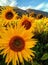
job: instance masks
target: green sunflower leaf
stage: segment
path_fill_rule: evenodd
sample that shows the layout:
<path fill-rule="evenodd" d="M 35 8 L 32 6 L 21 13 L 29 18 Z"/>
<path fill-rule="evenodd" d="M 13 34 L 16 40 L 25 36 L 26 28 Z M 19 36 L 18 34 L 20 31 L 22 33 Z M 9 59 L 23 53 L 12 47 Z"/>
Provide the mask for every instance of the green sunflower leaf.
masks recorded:
<path fill-rule="evenodd" d="M 44 46 L 48 47 L 48 43 Z"/>
<path fill-rule="evenodd" d="M 36 61 L 35 61 L 31 64 L 34 65 L 41 65 Z"/>
<path fill-rule="evenodd" d="M 48 58 L 48 53 L 46 53 L 42 56 L 41 60 L 47 60 Z"/>

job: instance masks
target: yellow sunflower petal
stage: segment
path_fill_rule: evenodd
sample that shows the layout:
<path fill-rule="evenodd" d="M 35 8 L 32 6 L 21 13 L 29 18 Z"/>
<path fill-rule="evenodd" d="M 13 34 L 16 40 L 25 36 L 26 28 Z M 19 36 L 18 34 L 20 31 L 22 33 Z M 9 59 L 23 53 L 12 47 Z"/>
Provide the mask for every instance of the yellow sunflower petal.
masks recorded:
<path fill-rule="evenodd" d="M 19 65 L 19 62 L 18 58 L 17 53 L 14 52 L 12 61 L 13 65 L 14 65 L 18 64 Z"/>
<path fill-rule="evenodd" d="M 26 48 L 33 48 L 36 44 L 37 41 L 34 39 L 29 39 L 31 40 L 27 40 L 26 43 Z"/>
<path fill-rule="evenodd" d="M 22 52 L 23 56 L 24 59 L 28 61 L 32 60 L 31 56 L 25 51 L 27 50 L 23 50 Z M 24 56 L 25 56 L 25 57 L 24 58 Z"/>
<path fill-rule="evenodd" d="M 35 51 L 32 50 L 27 48 L 26 50 L 30 55 L 34 57 L 35 55 L 34 56 Z"/>
<path fill-rule="evenodd" d="M 22 56 L 21 52 L 18 52 L 18 56 L 21 63 L 24 65 L 23 57 Z"/>

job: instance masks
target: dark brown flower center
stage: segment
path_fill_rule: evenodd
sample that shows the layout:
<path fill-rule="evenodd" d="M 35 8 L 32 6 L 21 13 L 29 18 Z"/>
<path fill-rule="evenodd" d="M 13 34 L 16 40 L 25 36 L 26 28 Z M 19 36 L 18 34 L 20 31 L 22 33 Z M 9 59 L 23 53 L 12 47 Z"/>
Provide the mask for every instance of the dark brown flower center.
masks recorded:
<path fill-rule="evenodd" d="M 14 51 L 19 51 L 23 50 L 25 46 L 25 42 L 24 39 L 18 36 L 14 36 L 13 39 L 12 37 L 9 43 L 10 49 L 12 49 Z"/>
<path fill-rule="evenodd" d="M 40 14 L 36 17 L 39 19 L 43 18 L 44 16 L 41 14 Z"/>
<path fill-rule="evenodd" d="M 13 18 L 13 16 L 14 16 L 12 12 L 7 12 L 5 16 L 7 20 L 8 19 L 9 20 Z"/>
<path fill-rule="evenodd" d="M 31 22 L 27 20 L 26 20 L 21 24 L 25 26 L 23 27 L 27 29 L 26 30 L 30 29 L 31 25 Z"/>

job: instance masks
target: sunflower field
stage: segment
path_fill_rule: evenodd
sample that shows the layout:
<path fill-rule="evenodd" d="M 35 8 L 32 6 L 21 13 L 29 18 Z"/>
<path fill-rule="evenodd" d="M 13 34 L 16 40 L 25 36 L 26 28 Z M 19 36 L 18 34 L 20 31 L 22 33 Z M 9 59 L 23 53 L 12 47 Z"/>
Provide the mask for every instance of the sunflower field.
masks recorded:
<path fill-rule="evenodd" d="M 35 14 L 36 13 L 32 12 L 28 14 L 26 13 L 27 14 L 22 14 L 20 17 L 17 12 L 14 11 L 13 7 L 8 6 L 2 7 L 4 6 L 1 7 L 0 5 L 0 65 L 48 65 L 48 17 L 44 16 L 40 14 L 38 14 L 35 18 Z"/>

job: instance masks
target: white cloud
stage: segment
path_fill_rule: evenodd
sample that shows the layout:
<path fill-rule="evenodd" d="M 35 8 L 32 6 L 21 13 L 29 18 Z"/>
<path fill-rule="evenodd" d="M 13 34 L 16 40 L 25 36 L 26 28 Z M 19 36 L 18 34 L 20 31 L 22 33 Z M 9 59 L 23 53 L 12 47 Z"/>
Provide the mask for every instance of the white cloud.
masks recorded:
<path fill-rule="evenodd" d="M 32 5 L 20 7 L 20 6 L 18 7 L 24 10 L 25 10 L 29 8 L 35 9 L 38 10 L 42 8 L 43 8 L 44 4 L 45 3 L 42 3 L 36 6 L 30 6 Z"/>
<path fill-rule="evenodd" d="M 10 6 L 16 6 L 17 4 L 18 3 L 14 0 L 12 0 L 10 4 Z"/>
<path fill-rule="evenodd" d="M 45 7 L 48 8 L 48 4 L 47 2 Z"/>
<path fill-rule="evenodd" d="M 39 10 L 43 10 L 42 11 L 48 12 L 48 3 L 43 2 L 43 3 L 40 4 L 33 9 Z"/>
<path fill-rule="evenodd" d="M 17 0 L 0 0 L 0 6 L 9 6 L 7 5 L 12 6 L 13 6 L 17 5 Z"/>
<path fill-rule="evenodd" d="M 31 6 L 24 6 L 22 7 L 18 7 L 21 9 L 25 10 L 28 9 L 33 7 Z"/>
<path fill-rule="evenodd" d="M 42 10 L 43 11 L 48 12 L 48 3 L 44 3 L 44 2 L 40 4 L 35 7 L 34 9 L 38 10 Z"/>
<path fill-rule="evenodd" d="M 42 3 L 38 5 L 34 8 L 36 9 L 40 9 L 45 6 L 43 5 L 46 3 Z"/>
<path fill-rule="evenodd" d="M 44 9 L 45 12 L 48 12 L 48 9 Z"/>
<path fill-rule="evenodd" d="M 0 0 L 0 6 L 6 5 L 7 0 Z"/>
<path fill-rule="evenodd" d="M 30 6 L 32 5 L 20 7 L 20 6 L 18 7 L 24 10 L 28 9 L 29 8 L 33 9 L 40 10 L 47 12 L 48 12 L 48 3 L 44 3 L 44 2 L 40 4 L 39 4 L 36 6 Z"/>

